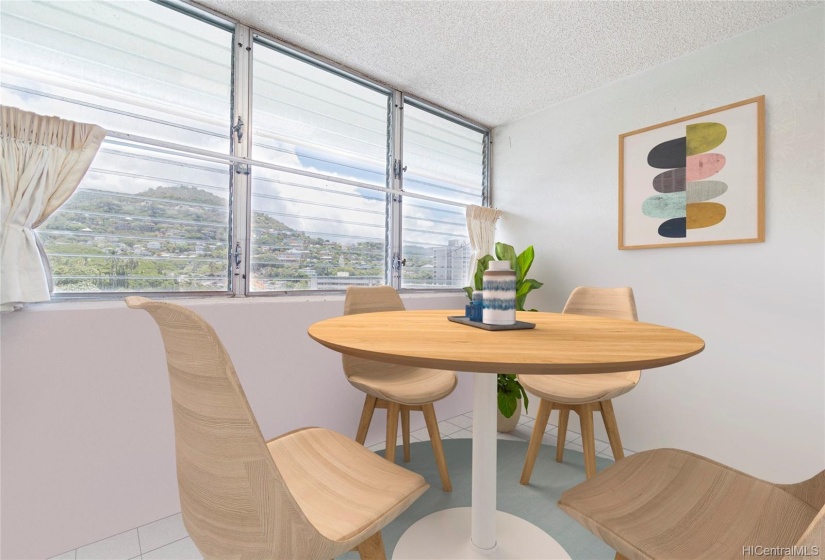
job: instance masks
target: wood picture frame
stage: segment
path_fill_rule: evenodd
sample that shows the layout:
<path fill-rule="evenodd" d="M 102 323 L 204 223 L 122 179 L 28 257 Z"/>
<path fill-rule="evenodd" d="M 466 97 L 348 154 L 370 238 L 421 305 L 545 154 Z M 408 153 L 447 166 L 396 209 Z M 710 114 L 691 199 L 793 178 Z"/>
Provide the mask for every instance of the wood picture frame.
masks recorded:
<path fill-rule="evenodd" d="M 765 95 L 763 95 L 619 135 L 619 189 L 618 246 L 619 250 L 705 245 L 765 242 L 764 165 Z"/>

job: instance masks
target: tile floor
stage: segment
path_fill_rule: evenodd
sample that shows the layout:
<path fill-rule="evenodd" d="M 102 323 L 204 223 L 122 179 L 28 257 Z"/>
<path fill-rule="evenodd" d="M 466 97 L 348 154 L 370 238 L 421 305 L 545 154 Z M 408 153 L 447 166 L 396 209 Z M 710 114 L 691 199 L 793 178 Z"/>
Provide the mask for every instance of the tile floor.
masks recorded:
<path fill-rule="evenodd" d="M 202 556 L 188 535 L 182 521 L 181 513 L 173 515 L 67 552 L 54 557 L 49 560 L 202 560 Z M 442 439 L 472 438 L 472 411 L 438 423 Z M 534 417 L 523 414 L 516 429 L 511 434 L 499 434 L 498 439 L 521 440 L 529 441 L 534 423 Z M 582 452 L 581 434 L 568 430 L 565 448 Z M 612 452 L 608 442 L 596 440 L 596 455 L 612 459 Z M 557 426 L 548 422 L 543 444 L 555 445 Z M 429 436 L 425 428 L 411 432 L 411 441 L 429 441 Z M 384 450 L 384 443 L 379 443 L 368 448 L 374 451 Z M 625 456 L 635 453 L 631 450 L 624 449 Z M 397 445 L 401 447 L 402 443 L 400 436 Z"/>

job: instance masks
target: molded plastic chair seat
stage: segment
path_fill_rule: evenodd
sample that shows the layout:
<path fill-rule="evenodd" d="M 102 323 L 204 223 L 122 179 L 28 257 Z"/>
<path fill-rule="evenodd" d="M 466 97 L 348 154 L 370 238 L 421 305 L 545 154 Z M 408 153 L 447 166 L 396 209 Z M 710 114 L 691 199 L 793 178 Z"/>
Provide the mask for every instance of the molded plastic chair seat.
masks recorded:
<path fill-rule="evenodd" d="M 593 412 L 601 412 L 614 458 L 618 460 L 623 457 L 623 449 L 612 403 L 612 399 L 633 389 L 640 379 L 641 371 L 633 371 L 598 374 L 540 375 L 519 375 L 518 379 L 525 389 L 541 399 L 520 481 L 524 485 L 528 484 L 538 455 L 551 412 L 555 409 L 559 411 L 556 453 L 556 462 L 562 462 L 569 414 L 572 409 L 580 418 L 585 471 L 588 479 L 596 473 L 595 436 L 593 422 Z M 627 320 L 638 320 L 632 288 L 608 288 L 578 287 L 571 294 L 562 313 L 597 316 Z"/>
<path fill-rule="evenodd" d="M 128 296 L 125 301 L 130 308 L 146 310 L 158 324 L 164 344 L 171 391 L 175 433 L 177 475 L 183 522 L 190 536 L 206 560 L 330 559 L 356 548 L 363 559 L 386 560 L 380 530 L 430 487 L 421 476 L 380 458 L 354 441 L 327 429 L 313 428 L 298 430 L 265 442 L 229 356 L 213 328 L 192 310 L 175 304 Z"/>
<path fill-rule="evenodd" d="M 406 405 L 426 404 L 445 397 L 453 391 L 457 383 L 455 372 L 448 371 L 387 364 L 381 364 L 381 370 L 373 372 L 363 372 L 349 376 L 348 381 L 354 386 L 368 394 L 380 399 L 397 402 Z"/>
<path fill-rule="evenodd" d="M 373 533 L 381 528 L 403 511 L 429 487 L 423 477 L 387 461 L 341 434 L 320 428 L 305 428 L 267 442 L 267 446 L 291 494 L 309 521 L 327 538 L 333 541 L 347 541 L 365 533 Z M 387 512 L 386 516 L 376 519 L 375 511 Z"/>
<path fill-rule="evenodd" d="M 673 449 L 658 449 L 632 455 L 617 462 L 591 478 L 563 493 L 558 504 L 560 508 L 618 552 L 617 558 L 684 560 L 726 560 L 746 556 L 744 547 L 794 547 L 812 525 L 820 506 L 807 501 L 791 489 L 807 484 L 781 486 L 772 484 L 695 454 Z M 818 477 L 825 483 L 825 472 Z"/>
<path fill-rule="evenodd" d="M 385 363 L 342 354 L 342 364 L 347 380 L 366 395 L 355 440 L 364 445 L 375 408 L 387 410 L 385 458 L 394 463 L 397 435 L 398 419 L 401 418 L 404 461 L 410 461 L 410 411 L 421 411 L 424 417 L 444 491 L 451 491 L 452 487 L 444 454 L 433 403 L 449 395 L 457 385 L 456 372 Z M 344 315 L 405 310 L 404 304 L 395 289 L 390 286 L 376 286 L 368 287 L 348 286 L 344 306 Z"/>
<path fill-rule="evenodd" d="M 635 387 L 638 382 L 639 371 L 629 372 L 598 374 L 577 374 L 552 376 L 546 375 L 519 375 L 519 381 L 529 392 L 543 399 L 551 400 L 555 403 L 574 404 L 579 404 L 612 399 L 629 391 Z"/>

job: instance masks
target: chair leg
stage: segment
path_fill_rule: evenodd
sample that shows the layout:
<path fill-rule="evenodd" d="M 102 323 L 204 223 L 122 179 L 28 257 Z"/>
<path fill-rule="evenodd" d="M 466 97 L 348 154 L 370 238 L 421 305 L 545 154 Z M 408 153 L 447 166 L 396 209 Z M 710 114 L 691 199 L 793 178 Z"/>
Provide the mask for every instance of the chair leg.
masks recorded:
<path fill-rule="evenodd" d="M 628 559 L 620 553 L 618 552 L 616 552 L 614 560 L 630 560 Z"/>
<path fill-rule="evenodd" d="M 611 400 L 608 400 L 599 402 L 603 419 L 615 461 L 624 458 L 623 448 L 619 433 L 618 427 Z"/>
<path fill-rule="evenodd" d="M 367 394 L 366 397 L 357 431 L 356 440 L 360 444 L 364 445 L 366 438 L 376 405 L 377 398 Z"/>
<path fill-rule="evenodd" d="M 586 476 L 587 480 L 596 474 L 595 441 L 593 419 L 593 404 L 586 404 L 576 408 L 580 418 L 582 433 L 582 441 Z"/>
<path fill-rule="evenodd" d="M 357 548 L 357 550 L 362 560 L 386 560 L 386 556 L 381 532 L 379 531 L 372 536 L 361 543 Z"/>
<path fill-rule="evenodd" d="M 433 404 L 429 403 L 422 406 L 422 410 L 430 438 L 432 447 L 442 484 L 442 487 L 445 492 L 451 492 L 452 488 L 445 457 L 444 452 Z"/>
<path fill-rule="evenodd" d="M 534 465 L 541 447 L 541 443 L 551 413 L 553 408 L 553 402 L 541 398 L 538 412 L 532 433 L 520 481 L 523 486 L 529 484 Z"/>
<path fill-rule="evenodd" d="M 557 440 L 556 461 L 560 463 L 563 461 L 564 448 L 568 422 L 569 412 L 569 408 L 561 408 L 559 411 L 559 420 Z"/>
<path fill-rule="evenodd" d="M 405 463 L 410 461 L 410 409 L 403 406 L 401 408 L 401 421 L 403 445 L 403 456 Z"/>
<path fill-rule="evenodd" d="M 386 436 L 386 441 L 385 458 L 391 462 L 395 462 L 395 455 L 398 423 L 399 411 L 400 407 L 398 403 L 388 402 L 387 411 Z"/>

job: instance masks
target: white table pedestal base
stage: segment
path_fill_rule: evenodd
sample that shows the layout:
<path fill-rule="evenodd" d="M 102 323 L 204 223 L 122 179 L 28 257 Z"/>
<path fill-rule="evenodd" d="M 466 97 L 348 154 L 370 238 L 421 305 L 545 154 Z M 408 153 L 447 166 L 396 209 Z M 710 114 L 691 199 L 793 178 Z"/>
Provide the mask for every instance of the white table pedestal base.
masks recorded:
<path fill-rule="evenodd" d="M 455 560 L 478 559 L 490 560 L 494 559 L 569 560 L 570 556 L 565 551 L 552 537 L 528 521 L 501 511 L 496 511 L 496 544 L 491 550 L 485 551 L 474 546 L 470 540 L 471 524 L 471 508 L 463 507 L 439 511 L 422 518 L 410 527 L 400 538 L 392 555 L 392 560 Z"/>

